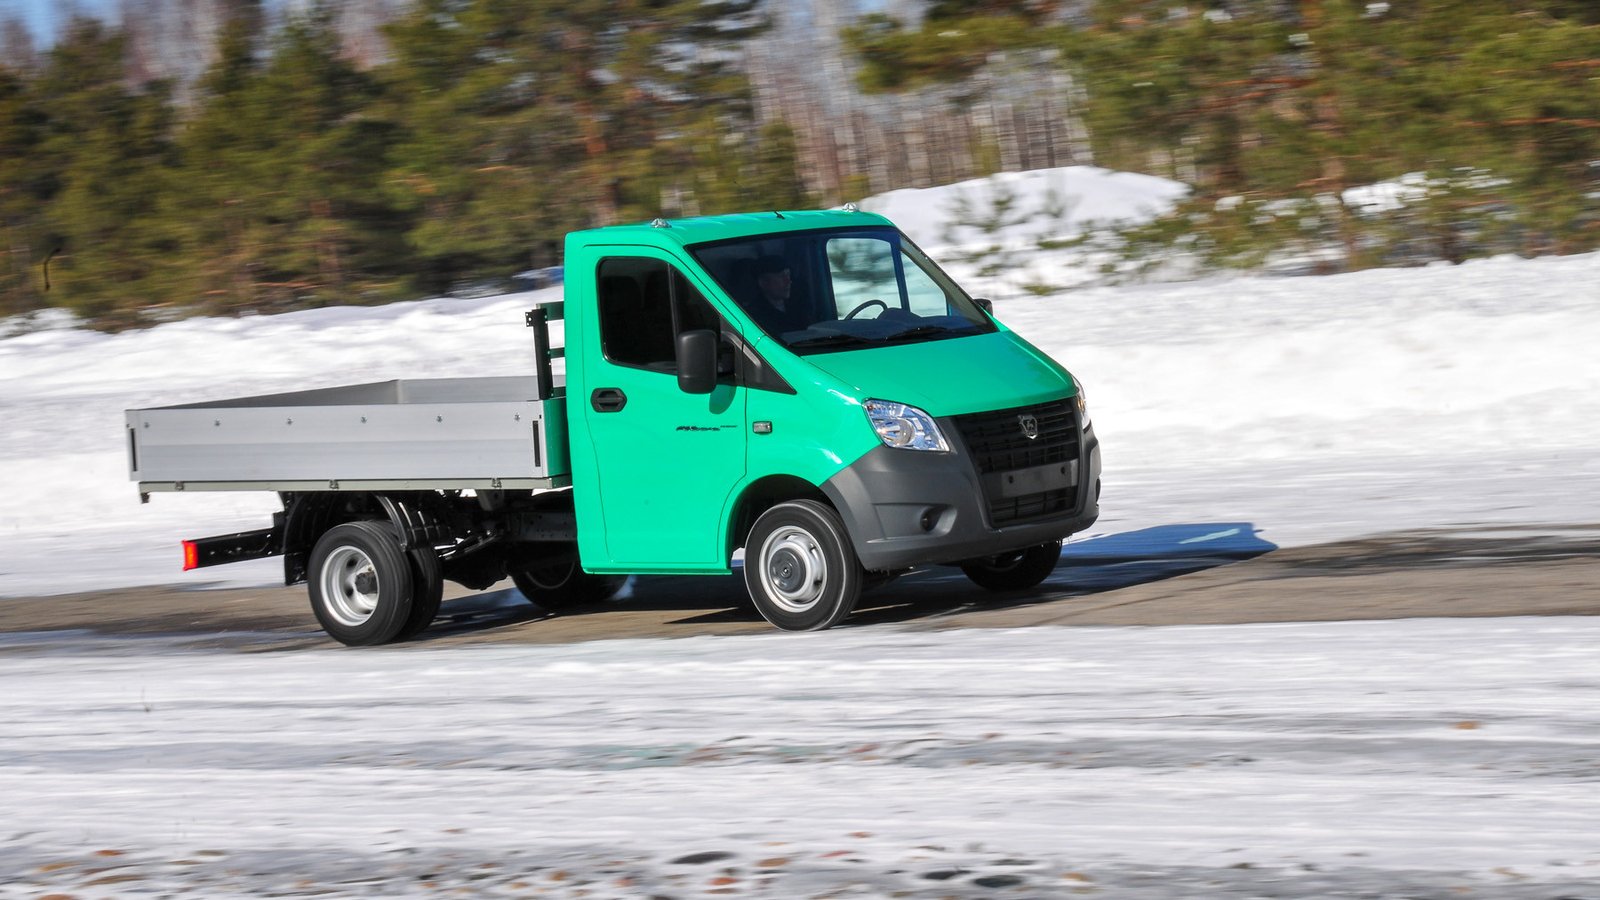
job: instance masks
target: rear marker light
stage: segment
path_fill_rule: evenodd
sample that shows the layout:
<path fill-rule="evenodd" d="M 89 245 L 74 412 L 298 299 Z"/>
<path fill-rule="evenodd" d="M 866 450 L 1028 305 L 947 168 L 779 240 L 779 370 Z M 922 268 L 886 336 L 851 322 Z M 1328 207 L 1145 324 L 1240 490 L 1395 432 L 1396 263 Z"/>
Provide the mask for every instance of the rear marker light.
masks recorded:
<path fill-rule="evenodd" d="M 186 540 L 182 541 L 183 553 L 183 571 L 189 571 L 200 567 L 198 549 L 194 541 Z"/>

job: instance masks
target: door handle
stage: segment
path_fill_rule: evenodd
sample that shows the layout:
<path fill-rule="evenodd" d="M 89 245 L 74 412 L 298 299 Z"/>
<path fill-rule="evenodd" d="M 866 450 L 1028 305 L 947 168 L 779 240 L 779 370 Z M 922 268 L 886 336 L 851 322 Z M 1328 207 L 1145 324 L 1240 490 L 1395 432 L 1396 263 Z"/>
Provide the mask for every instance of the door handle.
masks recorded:
<path fill-rule="evenodd" d="M 625 407 L 627 400 L 625 393 L 619 388 L 597 388 L 591 394 L 591 406 L 595 411 L 604 413 L 609 412 L 619 412 Z"/>

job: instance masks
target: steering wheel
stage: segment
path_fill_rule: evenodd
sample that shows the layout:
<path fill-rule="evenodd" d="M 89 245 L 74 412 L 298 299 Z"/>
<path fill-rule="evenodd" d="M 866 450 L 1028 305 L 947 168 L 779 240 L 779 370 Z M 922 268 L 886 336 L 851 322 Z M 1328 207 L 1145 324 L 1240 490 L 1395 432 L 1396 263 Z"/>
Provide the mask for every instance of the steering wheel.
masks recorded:
<path fill-rule="evenodd" d="M 875 305 L 886 311 L 888 310 L 888 305 L 880 299 L 872 299 L 857 306 L 847 313 L 842 317 L 846 320 L 852 319 L 860 313 Z"/>

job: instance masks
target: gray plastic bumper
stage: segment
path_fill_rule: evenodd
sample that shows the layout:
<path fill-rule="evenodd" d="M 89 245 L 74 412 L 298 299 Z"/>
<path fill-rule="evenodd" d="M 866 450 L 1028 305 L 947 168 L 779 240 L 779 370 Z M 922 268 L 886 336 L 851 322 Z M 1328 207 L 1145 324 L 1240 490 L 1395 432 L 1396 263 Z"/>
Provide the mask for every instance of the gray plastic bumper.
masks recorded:
<path fill-rule="evenodd" d="M 865 568 L 879 570 L 967 560 L 1057 540 L 1090 527 L 1097 519 L 1101 469 L 1099 444 L 1091 426 L 1082 431 L 1079 457 L 1074 468 L 1076 504 L 1065 512 L 996 528 L 989 525 L 982 478 L 957 440 L 951 452 L 907 451 L 882 446 L 874 449 L 821 485 L 845 521 L 856 552 Z"/>

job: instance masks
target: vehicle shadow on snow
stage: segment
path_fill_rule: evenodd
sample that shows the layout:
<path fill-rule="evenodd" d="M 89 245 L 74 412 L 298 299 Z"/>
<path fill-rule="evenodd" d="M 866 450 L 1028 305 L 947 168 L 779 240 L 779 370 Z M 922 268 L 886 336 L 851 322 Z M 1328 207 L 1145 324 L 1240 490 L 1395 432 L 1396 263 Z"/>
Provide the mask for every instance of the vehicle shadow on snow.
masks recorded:
<path fill-rule="evenodd" d="M 839 627 L 864 626 L 959 614 L 963 611 L 1028 606 L 1092 596 L 1126 587 L 1149 583 L 1250 559 L 1277 548 L 1259 537 L 1253 523 L 1220 522 L 1168 525 L 1115 534 L 1098 535 L 1067 544 L 1054 573 L 1035 589 L 994 594 L 973 584 L 957 567 L 931 567 L 915 570 L 863 595 L 855 613 Z M 666 625 L 699 626 L 758 624 L 762 621 L 748 601 L 741 570 L 727 576 L 636 576 L 610 601 L 564 610 L 559 618 L 633 613 L 682 611 L 687 616 L 667 619 Z M 453 601 L 441 609 L 441 618 L 421 639 L 504 627 L 556 616 L 528 602 L 514 589 L 503 589 Z"/>
<path fill-rule="evenodd" d="M 1099 535 L 1066 544 L 1054 573 L 1034 589 L 1011 592 L 989 592 L 972 583 L 957 567 L 937 567 L 912 572 L 882 589 L 864 596 L 847 625 L 870 625 L 956 614 L 969 610 L 1021 607 L 1088 597 L 1123 588 L 1160 581 L 1257 557 L 1278 548 L 1260 537 L 1253 523 L 1222 522 L 1166 525 L 1120 533 Z"/>

